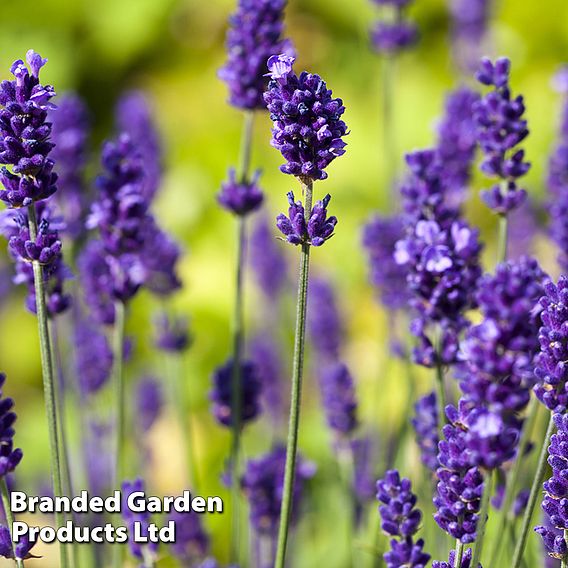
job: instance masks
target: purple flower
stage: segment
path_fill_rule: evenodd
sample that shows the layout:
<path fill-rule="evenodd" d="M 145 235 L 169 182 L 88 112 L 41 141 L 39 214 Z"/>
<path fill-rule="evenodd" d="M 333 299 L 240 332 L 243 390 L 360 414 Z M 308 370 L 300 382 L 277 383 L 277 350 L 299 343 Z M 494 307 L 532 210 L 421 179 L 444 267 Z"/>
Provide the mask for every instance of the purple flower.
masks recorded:
<path fill-rule="evenodd" d="M 455 563 L 456 563 L 456 550 L 451 550 L 449 554 L 449 562 L 441 561 L 433 561 L 432 568 L 471 568 L 472 556 L 473 556 L 472 549 L 468 548 L 463 554 L 461 562 L 461 566 L 457 567 Z M 477 568 L 482 568 L 480 563 Z"/>
<path fill-rule="evenodd" d="M 488 176 L 500 178 L 501 183 L 482 193 L 483 201 L 495 212 L 504 215 L 519 207 L 526 200 L 526 191 L 517 187 L 517 179 L 525 175 L 531 167 L 525 160 L 524 150 L 516 148 L 528 135 L 527 121 L 523 117 L 525 109 L 522 95 L 512 99 L 509 83 L 510 61 L 506 58 L 500 58 L 493 63 L 487 58 L 483 58 L 477 76 L 478 81 L 485 85 L 492 86 L 493 90 L 488 93 L 474 105 L 474 118 L 477 125 L 478 142 L 485 156 L 481 166 L 482 171 Z"/>
<path fill-rule="evenodd" d="M 144 179 L 142 192 L 146 199 L 151 201 L 155 195 L 160 183 L 162 174 L 162 153 L 159 135 L 155 126 L 149 102 L 143 92 L 137 91 L 129 91 L 122 95 L 117 105 L 116 114 L 116 121 L 119 130 L 129 135 L 142 159 L 144 172 Z"/>
<path fill-rule="evenodd" d="M 568 333 L 567 329 L 568 315 L 568 277 L 561 275 L 557 285 L 549 280 L 544 287 L 544 295 L 540 300 L 542 326 L 539 331 L 540 352 L 536 359 L 535 374 L 538 382 L 534 389 L 537 397 L 547 408 L 554 412 L 565 413 L 568 406 L 568 390 L 566 384 L 568 377 L 568 366 L 566 362 L 568 358 Z"/>
<path fill-rule="evenodd" d="M 0 87 L 0 104 L 3 108 L 0 112 L 0 163 L 12 166 L 10 171 L 4 166 L 0 172 L 0 181 L 4 187 L 0 192 L 0 199 L 10 207 L 25 207 L 36 201 L 46 199 L 55 193 L 57 176 L 52 170 L 54 163 L 48 156 L 54 146 L 50 139 L 52 125 L 47 119 L 47 112 L 56 107 L 48 101 L 56 95 L 51 85 L 41 85 L 39 81 L 39 71 L 47 61 L 30 49 L 25 56 L 30 69 L 20 60 L 15 61 L 10 69 L 16 80 L 1 82 Z"/>
<path fill-rule="evenodd" d="M 188 327 L 188 322 L 186 318 L 171 318 L 164 312 L 159 315 L 155 320 L 156 335 L 155 340 L 155 345 L 160 349 L 167 352 L 180 353 L 188 349 L 191 343 L 191 338 Z"/>
<path fill-rule="evenodd" d="M 390 470 L 386 472 L 385 477 L 377 482 L 377 498 L 381 504 L 379 508 L 382 521 L 381 528 L 386 534 L 393 537 L 390 542 L 391 549 L 383 555 L 387 568 L 398 568 L 405 565 L 411 568 L 425 568 L 431 556 L 423 552 L 424 541 L 420 539 L 415 542 L 413 537 L 419 529 L 422 518 L 421 510 L 415 508 L 417 499 L 412 490 L 410 479 L 401 479 L 397 470 Z"/>
<path fill-rule="evenodd" d="M 213 385 L 210 395 L 213 405 L 213 414 L 220 424 L 228 427 L 232 426 L 233 416 L 232 400 L 233 362 L 230 358 L 223 366 L 217 368 L 213 375 Z M 239 376 L 239 381 L 241 388 L 241 399 L 240 420 L 242 425 L 256 418 L 260 412 L 260 406 L 259 401 L 262 388 L 255 365 L 250 361 L 244 361 L 240 363 Z"/>
<path fill-rule="evenodd" d="M 82 319 L 77 322 L 74 328 L 75 366 L 78 381 L 81 394 L 85 396 L 95 394 L 106 384 L 111 374 L 113 363 L 113 355 L 105 334 L 98 328 L 90 323 L 86 319 Z"/>
<path fill-rule="evenodd" d="M 138 478 L 132 482 L 128 481 L 123 482 L 122 487 L 122 494 L 121 513 L 130 535 L 134 535 L 134 527 L 135 523 L 139 523 L 138 534 L 148 537 L 148 529 L 150 522 L 150 513 L 146 512 L 132 512 L 128 506 L 128 499 L 131 494 L 139 491 L 144 492 L 145 488 L 144 480 Z M 146 557 L 155 558 L 158 544 L 154 542 L 149 542 L 143 545 L 135 541 L 130 537 L 128 543 L 132 555 L 139 559 L 143 559 Z"/>
<path fill-rule="evenodd" d="M 152 376 L 148 376 L 143 378 L 137 383 L 135 396 L 136 402 L 136 412 L 138 424 L 144 433 L 149 431 L 158 418 L 163 408 L 164 404 L 162 386 L 159 380 Z"/>
<path fill-rule="evenodd" d="M 321 245 L 327 240 L 333 236 L 335 227 L 338 219 L 334 216 L 327 217 L 327 207 L 331 198 L 328 193 L 323 200 L 316 202 L 311 211 L 309 219 L 306 223 L 305 215 L 305 211 L 301 201 L 294 201 L 294 194 L 291 190 L 287 195 L 289 204 L 288 216 L 282 213 L 277 216 L 276 220 L 276 224 L 278 228 L 286 238 L 286 241 L 294 245 L 298 245 L 309 244 L 316 247 Z"/>
<path fill-rule="evenodd" d="M 415 415 L 412 419 L 412 424 L 416 434 L 416 440 L 420 449 L 422 462 L 430 471 L 435 471 L 438 466 L 438 458 L 437 460 L 439 438 L 438 434 L 439 420 L 436 397 L 435 392 L 432 392 L 420 398 L 415 405 Z"/>
<path fill-rule="evenodd" d="M 308 320 L 308 328 L 313 346 L 320 359 L 324 361 L 336 361 L 339 357 L 340 346 L 342 341 L 343 329 L 340 312 L 332 285 L 327 279 L 315 277 L 310 280 L 309 288 L 310 301 L 307 314 Z"/>
<path fill-rule="evenodd" d="M 250 249 L 250 261 L 259 285 L 261 289 L 268 299 L 275 300 L 283 289 L 287 281 L 287 273 L 288 269 L 286 259 L 272 232 L 272 226 L 265 216 L 261 216 L 254 226 L 249 245 Z"/>
<path fill-rule="evenodd" d="M 294 53 L 290 40 L 282 38 L 284 25 L 283 20 L 286 0 L 239 0 L 237 9 L 229 21 L 230 27 L 226 38 L 227 62 L 219 71 L 219 78 L 227 84 L 230 104 L 238 108 L 251 110 L 264 108 L 263 93 L 266 87 L 265 64 L 269 57 L 275 53 Z"/>
<path fill-rule="evenodd" d="M 258 180 L 260 176 L 260 171 L 257 171 L 250 180 L 241 179 L 237 180 L 235 169 L 229 169 L 229 180 L 223 184 L 221 191 L 218 195 L 218 200 L 221 206 L 236 215 L 245 216 L 256 210 L 261 206 L 264 196 L 258 184 Z"/>
<path fill-rule="evenodd" d="M 371 32 L 371 41 L 374 47 L 378 52 L 390 54 L 395 54 L 416 44 L 418 39 L 418 31 L 416 25 L 410 22 L 404 21 L 392 22 L 377 22 Z"/>
<path fill-rule="evenodd" d="M 49 112 L 49 119 L 53 124 L 52 135 L 55 146 L 52 152 L 52 157 L 56 164 L 55 169 L 58 175 L 58 186 L 61 191 L 56 194 L 55 199 L 58 207 L 66 221 L 66 228 L 65 232 L 73 238 L 77 238 L 83 235 L 85 229 L 84 225 L 88 200 L 87 189 L 84 179 L 84 171 L 87 160 L 87 150 L 90 126 L 90 117 L 84 102 L 75 94 L 66 94 L 58 100 L 58 108 Z"/>
<path fill-rule="evenodd" d="M 250 507 L 250 521 L 256 532 L 260 535 L 275 538 L 277 534 L 282 498 L 286 457 L 286 449 L 282 446 L 276 446 L 273 450 L 256 459 L 249 460 L 241 480 L 241 486 L 248 499 Z M 315 475 L 315 466 L 299 456 L 294 479 L 292 501 L 292 521 L 297 520 L 305 483 Z"/>
<path fill-rule="evenodd" d="M 466 433 L 462 428 L 461 413 L 453 407 L 447 407 L 446 411 L 449 422 L 443 428 L 444 440 L 440 441 L 438 457 L 439 467 L 436 472 L 438 480 L 437 491 L 433 501 L 437 511 L 433 517 L 442 530 L 463 543 L 475 542 L 476 532 L 480 506 L 484 485 L 483 475 L 478 467 L 472 465 L 472 460 L 466 444 Z"/>
<path fill-rule="evenodd" d="M 36 558 L 29 552 L 35 545 L 37 541 L 30 541 L 27 535 L 22 536 L 17 544 L 12 541 L 10 529 L 4 525 L 0 525 L 0 556 L 9 559 L 14 559 L 21 561 L 31 558 Z"/>
<path fill-rule="evenodd" d="M 114 466 L 114 429 L 110 423 L 97 420 L 92 420 L 86 423 L 85 437 L 82 449 L 85 470 L 90 493 L 97 496 L 106 496 L 111 489 L 110 482 L 113 478 Z"/>
<path fill-rule="evenodd" d="M 0 478 L 4 478 L 8 473 L 13 472 L 20 462 L 23 456 L 22 449 L 13 449 L 13 439 L 15 432 L 13 427 L 17 417 L 13 410 L 14 402 L 11 398 L 3 397 L 2 390 L 6 380 L 6 375 L 0 372 Z"/>
<path fill-rule="evenodd" d="M 319 381 L 323 407 L 329 428 L 339 437 L 350 437 L 358 426 L 357 413 L 357 403 L 354 382 L 350 372 L 345 364 L 338 362 L 323 367 L 319 374 Z"/>
<path fill-rule="evenodd" d="M 175 542 L 171 544 L 171 550 L 173 555 L 185 565 L 191 566 L 206 556 L 209 550 L 209 538 L 207 534 L 204 530 L 199 515 L 191 512 L 174 512 L 170 515 L 169 520 L 175 522 L 176 534 Z"/>
<path fill-rule="evenodd" d="M 382 217 L 376 216 L 370 219 L 364 227 L 363 236 L 363 247 L 367 249 L 371 283 L 377 287 L 383 305 L 391 310 L 403 309 L 408 306 L 409 296 L 406 284 L 406 269 L 394 260 L 395 243 L 404 237 L 404 224 L 400 216 L 395 215 L 390 217 Z"/>
<path fill-rule="evenodd" d="M 568 530 L 568 513 L 566 506 L 568 495 L 568 484 L 567 480 L 568 466 L 568 416 L 556 413 L 553 418 L 558 432 L 552 436 L 548 452 L 548 462 L 552 469 L 552 477 L 543 484 L 544 494 L 542 505 L 543 510 L 554 528 L 564 531 Z M 568 550 L 563 533 L 544 526 L 539 526 L 534 529 L 543 539 L 544 545 L 549 555 L 564 561 L 568 559 Z"/>
<path fill-rule="evenodd" d="M 291 67 L 295 59 L 282 55 L 274 56 L 268 60 L 268 67 L 272 78 L 264 95 L 264 99 L 273 122 L 272 139 L 271 144 L 281 152 L 286 162 L 280 169 L 284 173 L 311 180 L 322 180 L 327 178 L 326 168 L 335 158 L 344 154 L 345 143 L 342 139 L 347 133 L 347 128 L 341 117 L 345 110 L 341 99 L 332 97 L 332 93 L 318 75 L 302 72 L 298 78 Z"/>

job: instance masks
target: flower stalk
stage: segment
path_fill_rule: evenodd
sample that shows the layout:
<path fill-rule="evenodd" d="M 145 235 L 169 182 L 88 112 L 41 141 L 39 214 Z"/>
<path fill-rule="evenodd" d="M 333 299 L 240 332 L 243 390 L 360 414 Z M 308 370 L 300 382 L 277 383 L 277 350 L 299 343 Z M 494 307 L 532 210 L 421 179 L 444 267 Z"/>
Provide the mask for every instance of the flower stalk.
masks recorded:
<path fill-rule="evenodd" d="M 32 261 L 33 269 L 40 350 L 44 391 L 50 448 L 53 491 L 55 496 L 63 496 L 62 471 L 62 465 L 58 431 L 58 416 L 55 389 L 54 369 L 45 295 L 45 285 L 43 267 L 38 261 Z M 32 203 L 28 208 L 28 223 L 31 241 L 37 240 L 38 228 L 35 204 Z M 67 568 L 68 563 L 66 546 L 60 544 L 60 562 L 61 568 Z M 64 515 L 58 511 L 55 515 L 57 527 L 62 527 L 64 523 Z"/>
<path fill-rule="evenodd" d="M 291 396 L 288 436 L 287 441 L 285 473 L 278 539 L 275 568 L 284 568 L 287 542 L 290 522 L 293 488 L 295 471 L 301 401 L 304 355 L 309 271 L 310 245 L 307 241 L 301 245 L 298 286 L 296 321 Z M 305 197 L 305 217 L 309 220 L 312 206 L 313 181 L 306 179 L 300 179 Z"/>
<path fill-rule="evenodd" d="M 9 490 L 7 486 L 6 479 L 3 477 L 0 481 L 0 489 L 2 500 L 2 502 L 6 518 L 7 525 L 10 535 L 12 535 L 12 530 L 14 519 L 11 509 L 10 503 Z M 18 568 L 22 568 L 24 564 L 23 560 L 16 558 L 15 562 Z M 12 541 L 12 547 L 14 550 L 13 541 Z"/>

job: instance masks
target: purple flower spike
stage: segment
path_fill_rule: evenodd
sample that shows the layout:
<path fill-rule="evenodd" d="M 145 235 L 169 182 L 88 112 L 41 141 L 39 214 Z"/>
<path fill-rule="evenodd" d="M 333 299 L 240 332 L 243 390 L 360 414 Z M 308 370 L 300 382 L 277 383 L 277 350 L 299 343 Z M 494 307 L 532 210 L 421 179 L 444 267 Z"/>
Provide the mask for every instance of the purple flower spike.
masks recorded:
<path fill-rule="evenodd" d="M 322 180 L 327 178 L 326 168 L 335 158 L 345 154 L 343 137 L 347 134 L 347 128 L 341 117 L 345 110 L 341 99 L 332 97 L 332 92 L 318 75 L 302 72 L 299 77 L 292 71 L 286 71 L 287 65 L 291 63 L 288 57 L 279 56 L 279 60 L 270 59 L 273 70 L 277 66 L 285 75 L 277 79 L 272 79 L 263 95 L 273 123 L 271 144 L 281 152 L 286 162 L 280 169 L 284 173 L 310 180 Z"/>
<path fill-rule="evenodd" d="M 4 166 L 0 172 L 0 181 L 4 187 L 0 192 L 0 199 L 10 207 L 25 207 L 34 202 L 46 199 L 55 193 L 57 176 L 53 171 L 54 162 L 48 157 L 54 145 L 50 140 L 52 125 L 47 119 L 47 113 L 56 107 L 49 101 L 55 96 L 54 87 L 41 85 L 39 81 L 39 70 L 47 62 L 31 49 L 26 56 L 31 72 L 21 60 L 15 61 L 11 70 L 16 80 L 4 81 L 0 84 L 0 104 L 3 108 L 0 119 L 0 163 L 12 166 L 10 171 Z"/>
<path fill-rule="evenodd" d="M 268 59 L 276 53 L 286 53 L 289 59 L 294 51 L 290 41 L 282 37 L 284 29 L 283 20 L 286 0 L 239 0 L 237 9 L 229 21 L 230 27 L 226 38 L 227 61 L 218 74 L 219 78 L 225 82 L 229 90 L 229 101 L 234 107 L 251 110 L 264 108 L 263 94 L 268 80 L 265 73 L 265 66 Z M 277 73 L 282 73 L 283 69 L 279 67 Z"/>
<path fill-rule="evenodd" d="M 435 471 L 438 466 L 438 458 L 437 460 L 439 438 L 438 434 L 439 420 L 436 396 L 435 392 L 432 392 L 420 398 L 415 405 L 415 415 L 412 419 L 412 424 L 416 434 L 416 440 L 420 449 L 422 462 L 432 471 Z"/>
<path fill-rule="evenodd" d="M 230 360 L 222 366 L 216 369 L 213 375 L 213 387 L 209 397 L 213 403 L 213 413 L 218 422 L 224 426 L 230 427 L 233 421 L 232 410 L 232 396 L 233 362 Z M 241 400 L 242 405 L 240 415 L 241 426 L 256 418 L 260 412 L 259 400 L 262 386 L 257 375 L 256 367 L 249 361 L 242 361 L 240 370 Z"/>
<path fill-rule="evenodd" d="M 418 40 L 418 30 L 415 24 L 408 22 L 401 21 L 395 23 L 377 22 L 375 26 L 371 31 L 371 41 L 374 47 L 378 52 L 392 54 L 400 52 L 416 44 Z"/>
<path fill-rule="evenodd" d="M 8 473 L 13 472 L 22 459 L 23 455 L 22 450 L 13 448 L 13 439 L 15 432 L 13 427 L 17 417 L 13 411 L 14 401 L 10 398 L 3 398 L 2 391 L 6 378 L 6 374 L 0 373 L 0 478 L 4 478 Z"/>
<path fill-rule="evenodd" d="M 382 521 L 381 526 L 383 531 L 388 535 L 393 537 L 390 542 L 391 550 L 384 554 L 384 558 L 387 568 L 398 568 L 405 565 L 411 568 L 425 568 L 431 556 L 423 552 L 424 540 L 414 541 L 414 536 L 419 529 L 422 518 L 421 510 L 415 508 L 417 499 L 412 491 L 411 482 L 405 478 L 401 479 L 397 470 L 386 471 L 385 477 L 377 482 L 377 498 L 382 504 L 379 508 Z"/>
<path fill-rule="evenodd" d="M 568 530 L 568 512 L 566 506 L 568 495 L 568 484 L 567 480 L 568 470 L 568 416 L 556 413 L 553 418 L 558 432 L 551 437 L 551 441 L 548 451 L 548 462 L 552 469 L 552 477 L 543 484 L 544 494 L 542 508 L 550 523 L 556 530 L 543 526 L 536 527 L 535 531 L 541 535 L 545 548 L 550 556 L 563 560 L 568 560 L 568 549 L 562 532 Z"/>
<path fill-rule="evenodd" d="M 249 501 L 250 507 L 250 518 L 251 524 L 259 535 L 275 538 L 277 534 L 282 498 L 286 457 L 286 449 L 282 446 L 278 446 L 260 458 L 249 460 L 241 481 L 241 486 Z M 292 500 L 292 523 L 297 521 L 305 483 L 315 475 L 315 466 L 298 456 Z"/>
<path fill-rule="evenodd" d="M 30 541 L 27 535 L 20 538 L 17 544 L 13 543 L 9 528 L 3 525 L 0 525 L 0 556 L 9 559 L 13 559 L 21 561 L 35 557 L 30 552 L 35 545 L 37 541 Z"/>
<path fill-rule="evenodd" d="M 298 245 L 309 244 L 313 246 L 320 246 L 327 240 L 333 236 L 337 220 L 335 216 L 327 216 L 327 206 L 331 198 L 329 194 L 325 196 L 323 200 L 317 201 L 311 211 L 310 218 L 306 224 L 304 207 L 300 200 L 294 202 L 294 194 L 291 190 L 287 195 L 289 204 L 288 217 L 283 214 L 278 215 L 276 219 L 276 224 L 278 228 L 286 238 L 288 242 L 294 245 Z"/>
<path fill-rule="evenodd" d="M 528 136 L 527 122 L 523 117 L 525 109 L 522 95 L 512 99 L 509 83 L 510 61 L 505 58 L 500 58 L 494 63 L 485 57 L 481 62 L 480 68 L 476 76 L 481 83 L 495 88 L 474 105 L 474 118 L 477 125 L 478 142 L 485 156 L 480 169 L 488 176 L 500 178 L 501 183 L 481 195 L 486 203 L 494 212 L 504 215 L 519 207 L 526 200 L 526 192 L 517 186 L 517 179 L 525 175 L 530 168 L 530 163 L 525 161 L 524 151 L 516 147 Z"/>
<path fill-rule="evenodd" d="M 191 344 L 191 338 L 188 326 L 188 321 L 184 318 L 169 318 L 166 313 L 161 313 L 155 320 L 156 335 L 155 340 L 155 345 L 160 349 L 167 352 L 180 353 L 188 349 Z"/>
<path fill-rule="evenodd" d="M 456 566 L 456 551 L 451 549 L 449 556 L 449 562 L 441 561 L 433 561 L 432 568 L 471 568 L 471 564 L 473 559 L 473 555 L 472 548 L 468 548 L 463 554 L 460 567 Z M 482 568 L 481 564 L 479 563 L 477 568 Z"/>
<path fill-rule="evenodd" d="M 136 404 L 138 423 L 144 433 L 149 431 L 158 418 L 164 405 L 164 397 L 160 381 L 154 377 L 148 376 L 139 381 L 136 388 Z"/>
<path fill-rule="evenodd" d="M 568 407 L 568 367 L 565 362 L 568 358 L 568 277 L 561 275 L 557 285 L 550 281 L 545 284 L 544 289 L 545 295 L 540 299 L 542 326 L 539 332 L 540 352 L 536 359 L 536 365 L 535 372 L 538 382 L 534 389 L 537 397 L 547 408 L 554 412 L 565 413 Z"/>
<path fill-rule="evenodd" d="M 260 171 L 256 172 L 250 181 L 242 180 L 237 180 L 235 169 L 229 170 L 229 180 L 222 185 L 222 189 L 218 196 L 218 200 L 221 206 L 236 215 L 245 216 L 255 211 L 261 206 L 264 196 L 258 184 L 258 180 L 260 176 Z"/>

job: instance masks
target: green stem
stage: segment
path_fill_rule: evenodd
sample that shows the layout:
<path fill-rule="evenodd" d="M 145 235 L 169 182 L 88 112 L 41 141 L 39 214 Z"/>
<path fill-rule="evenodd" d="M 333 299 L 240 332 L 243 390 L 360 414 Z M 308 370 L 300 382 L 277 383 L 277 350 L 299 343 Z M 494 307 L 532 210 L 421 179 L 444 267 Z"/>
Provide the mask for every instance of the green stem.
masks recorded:
<path fill-rule="evenodd" d="M 516 487 L 524 456 L 530 443 L 532 433 L 540 405 L 536 399 L 532 399 L 530 403 L 530 407 L 527 419 L 523 428 L 516 459 L 515 460 L 507 482 L 503 505 L 499 519 L 498 529 L 495 534 L 500 535 L 506 534 L 506 526 L 512 527 L 512 523 L 510 515 L 516 491 Z M 503 549 L 502 543 L 501 539 L 495 539 L 495 543 L 493 549 L 489 566 L 497 566 Z"/>
<path fill-rule="evenodd" d="M 499 228 L 498 251 L 498 263 L 505 262 L 507 259 L 508 235 L 508 219 L 507 215 L 499 215 Z"/>
<path fill-rule="evenodd" d="M 485 480 L 478 525 L 477 530 L 477 535 L 471 566 L 477 566 L 481 557 L 489 511 L 489 507 L 492 490 L 492 484 L 494 473 L 493 471 L 489 471 L 486 475 Z M 457 567 L 461 565 L 456 563 Z"/>
<path fill-rule="evenodd" d="M 301 249 L 298 288 L 296 322 L 290 410 L 286 457 L 285 474 L 283 491 L 275 568 L 284 568 L 291 511 L 297 449 L 300 413 L 305 340 L 306 314 L 308 290 L 310 245 L 304 242 Z M 301 180 L 305 193 L 305 214 L 306 220 L 311 216 L 313 182 Z"/>
<path fill-rule="evenodd" d="M 14 520 L 13 515 L 11 511 L 9 491 L 5 478 L 3 477 L 0 481 L 0 492 L 1 490 L 2 501 L 5 513 L 7 525 L 10 535 L 12 535 L 12 531 Z M 23 566 L 23 560 L 15 559 L 15 564 L 19 567 Z M 11 538 L 13 551 L 15 552 L 14 548 L 15 549 L 12 537 Z"/>
<path fill-rule="evenodd" d="M 388 196 L 392 204 L 395 204 L 397 196 L 394 182 L 397 154 L 395 146 L 395 135 L 393 111 L 393 100 L 395 69 L 395 61 L 394 57 L 388 55 L 382 58 L 382 104 L 383 150 L 385 174 L 384 178 L 385 182 L 385 186 L 389 192 Z"/>
<path fill-rule="evenodd" d="M 61 473 L 62 467 L 58 433 L 57 403 L 55 393 L 54 368 L 52 357 L 52 351 L 49 331 L 48 318 L 45 295 L 45 284 L 42 264 L 33 260 L 32 265 L 33 269 L 36 300 L 36 307 L 43 381 L 51 459 L 51 470 L 54 496 L 64 496 Z M 36 241 L 38 229 L 35 204 L 31 204 L 28 208 L 28 213 L 30 240 Z M 60 544 L 60 568 L 67 568 L 68 564 L 66 545 Z M 57 527 L 62 527 L 64 523 L 64 517 L 62 513 L 55 513 Z"/>
<path fill-rule="evenodd" d="M 242 182 L 248 182 L 252 150 L 252 143 L 254 120 L 254 111 L 245 111 L 244 116 L 244 122 L 241 142 L 239 175 Z"/>
<path fill-rule="evenodd" d="M 457 568 L 461 568 L 464 551 L 464 544 L 458 539 L 456 539 L 456 549 L 455 547 L 456 554 L 456 558 L 454 563 L 454 567 Z"/>
<path fill-rule="evenodd" d="M 357 504 L 356 497 L 353 490 L 354 468 L 354 458 L 352 448 L 349 440 L 340 443 L 338 451 L 338 462 L 341 480 L 344 487 L 346 500 L 347 520 L 347 541 L 349 557 L 348 565 L 346 568 L 356 565 L 355 558 L 354 539 L 355 535 Z"/>
<path fill-rule="evenodd" d="M 123 302 L 117 301 L 115 304 L 115 320 L 113 328 L 113 369 L 112 373 L 116 402 L 116 440 L 115 457 L 116 461 L 115 466 L 115 488 L 120 489 L 121 484 L 124 480 L 124 455 L 125 427 L 126 418 L 125 399 L 125 391 L 123 367 L 125 323 L 125 306 Z M 115 544 L 113 548 L 113 556 L 115 568 L 121 568 L 124 550 L 123 546 L 119 544 Z"/>
<path fill-rule="evenodd" d="M 548 425 L 541 449 L 534 479 L 531 488 L 529 499 L 523 517 L 521 533 L 515 548 L 513 560 L 511 564 L 512 568 L 517 568 L 520 566 L 524 551 L 533 513 L 539 493 L 541 492 L 541 486 L 547 463 L 548 448 L 554 428 L 553 414 L 551 413 Z"/>

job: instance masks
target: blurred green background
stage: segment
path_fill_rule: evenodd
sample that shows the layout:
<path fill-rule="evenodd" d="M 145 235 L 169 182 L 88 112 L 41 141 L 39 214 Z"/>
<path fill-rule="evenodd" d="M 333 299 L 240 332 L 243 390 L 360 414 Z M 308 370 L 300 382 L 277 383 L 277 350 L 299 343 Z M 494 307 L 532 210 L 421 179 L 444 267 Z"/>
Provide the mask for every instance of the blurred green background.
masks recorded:
<path fill-rule="evenodd" d="M 100 0 L 94 3 L 83 0 L 4 0 L 0 25 L 0 67 L 2 78 L 8 78 L 11 62 L 32 48 L 50 59 L 42 77 L 60 93 L 74 89 L 88 102 L 93 118 L 91 179 L 98 171 L 97 153 L 103 139 L 112 134 L 114 103 L 124 88 L 142 88 L 150 95 L 163 142 L 166 167 L 156 211 L 162 223 L 183 245 L 185 253 L 181 269 L 185 289 L 174 298 L 175 309 L 191 317 L 195 342 L 185 361 L 186 385 L 192 401 L 204 494 L 227 494 L 219 479 L 230 438 L 210 417 L 208 399 L 211 371 L 229 355 L 235 240 L 235 221 L 217 206 L 215 196 L 229 166 L 236 164 L 242 123 L 242 114 L 226 104 L 226 87 L 215 76 L 224 59 L 223 45 L 227 16 L 234 8 L 234 0 Z M 315 270 L 328 274 L 336 285 L 348 332 L 344 355 L 356 378 L 363 422 L 382 425 L 384 437 L 399 419 L 408 399 L 428 387 L 425 373 L 410 385 L 400 365 L 389 359 L 386 343 L 387 316 L 375 303 L 367 278 L 364 255 L 360 245 L 362 225 L 374 210 L 386 212 L 388 191 L 383 182 L 386 154 L 381 147 L 380 110 L 380 57 L 370 50 L 367 29 L 376 16 L 376 7 L 367 0 L 290 0 L 286 28 L 298 50 L 298 66 L 321 74 L 346 106 L 345 120 L 351 131 L 346 155 L 332 164 L 324 189 L 333 195 L 330 210 L 340 218 L 335 238 L 312 256 Z M 559 99 L 550 87 L 551 75 L 568 56 L 568 5 L 565 0 L 552 0 L 539 4 L 509 0 L 496 3 L 491 28 L 492 52 L 512 58 L 514 92 L 525 94 L 531 134 L 525 145 L 533 167 L 525 181 L 536 201 L 544 198 L 543 178 L 558 119 Z M 395 91 L 396 154 L 433 143 L 433 127 L 441 112 L 446 91 L 461 82 L 450 57 L 448 9 L 443 1 L 420 0 L 408 12 L 420 29 L 420 45 L 398 61 Z M 6 392 L 17 400 L 17 442 L 26 454 L 17 476 L 22 486 L 31 489 L 45 473 L 48 453 L 35 321 L 24 309 L 20 290 L 4 302 L 1 315 L 0 368 L 9 375 Z M 301 450 L 320 467 L 307 501 L 304 521 L 292 543 L 295 555 L 291 566 L 310 567 L 324 561 L 329 568 L 344 566 L 344 550 L 330 552 L 330 542 L 340 542 L 345 512 L 337 488 L 325 483 L 337 475 L 308 362 Z M 157 493 L 175 492 L 183 487 L 179 428 L 170 412 L 164 415 L 152 434 L 157 460 L 148 486 Z M 262 185 L 267 194 L 266 207 L 271 217 L 286 207 L 285 193 L 294 187 L 294 180 L 279 173 L 280 155 L 269 146 L 270 128 L 268 117 L 261 115 L 255 125 L 253 164 L 263 170 Z M 145 293 L 135 300 L 127 330 L 136 337 L 136 359 L 128 370 L 131 381 L 144 369 L 163 370 L 161 361 L 151 352 L 147 324 L 158 304 Z M 477 190 L 486 182 L 476 178 L 468 214 L 491 244 L 496 225 L 479 201 Z M 262 417 L 245 435 L 246 453 L 253 456 L 267 449 L 270 443 Z M 263 302 L 250 277 L 245 304 L 249 329 L 263 323 Z M 213 536 L 213 551 L 225 559 L 229 516 L 206 519 Z M 540 261 L 554 274 L 554 248 L 543 238 L 539 246 Z M 420 478 L 415 449 L 411 443 L 406 450 L 406 474 Z M 287 339 L 291 338 L 293 315 L 281 319 Z M 493 252 L 489 244 L 486 268 L 492 268 Z M 287 250 L 294 268 L 297 250 Z M 51 566 L 46 558 L 29 565 Z M 434 557 L 446 557 L 446 548 L 434 552 Z M 293 310 L 293 289 L 286 307 Z"/>

